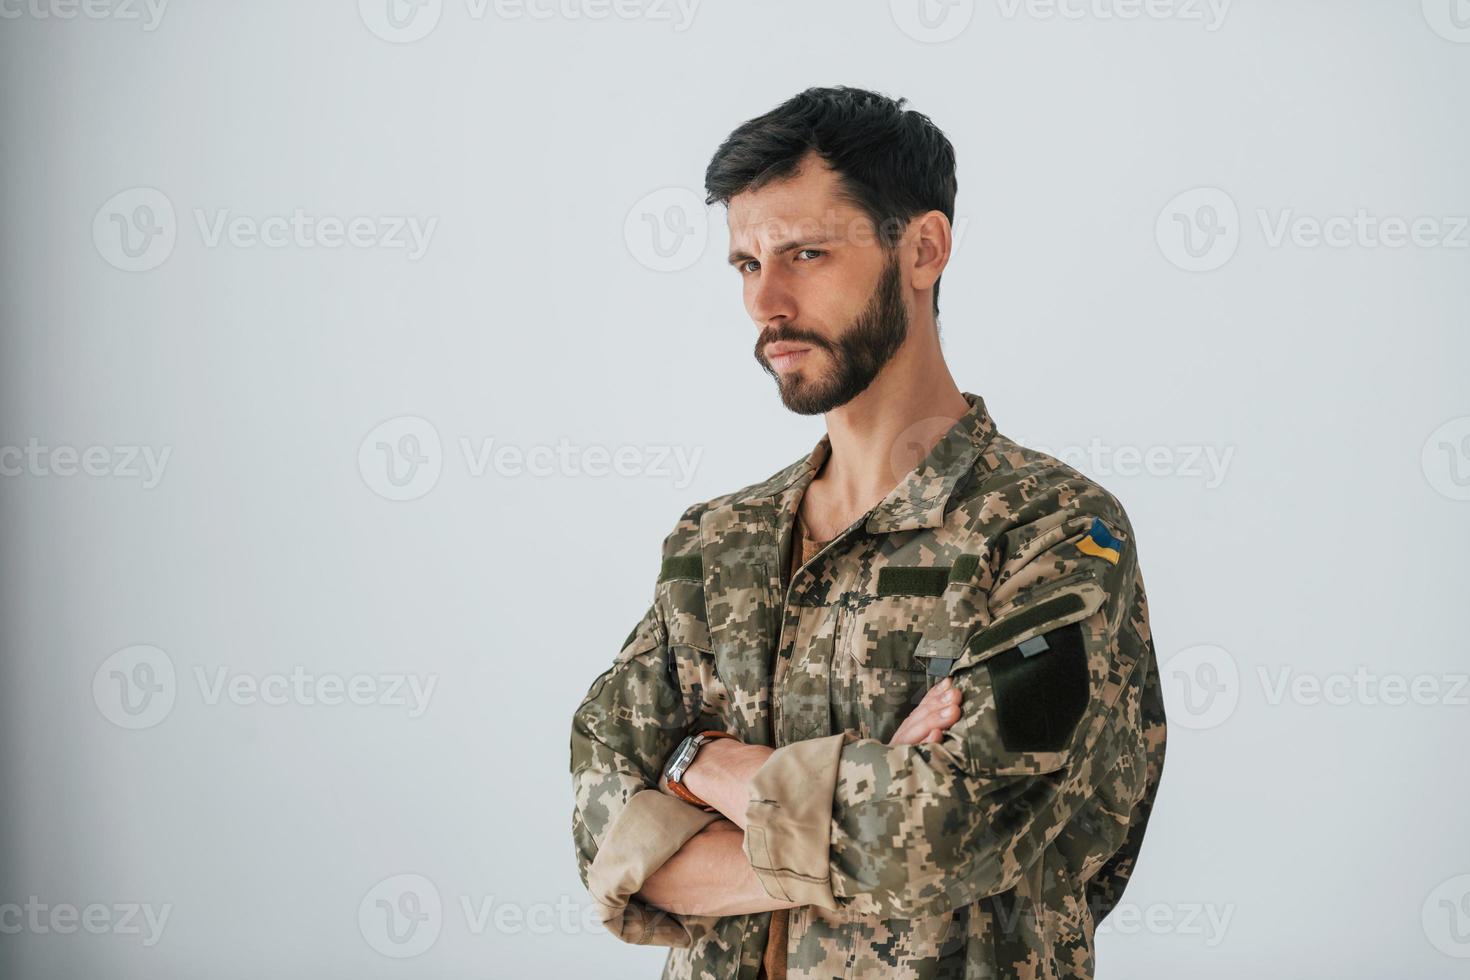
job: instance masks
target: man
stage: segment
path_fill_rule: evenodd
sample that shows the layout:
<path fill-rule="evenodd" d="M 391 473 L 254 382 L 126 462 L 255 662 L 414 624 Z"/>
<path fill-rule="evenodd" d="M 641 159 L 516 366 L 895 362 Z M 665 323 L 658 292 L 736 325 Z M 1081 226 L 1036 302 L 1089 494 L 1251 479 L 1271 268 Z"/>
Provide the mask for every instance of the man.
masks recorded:
<path fill-rule="evenodd" d="M 828 431 L 810 454 L 763 481 L 688 508 L 665 540 L 653 602 L 577 709 L 572 723 L 573 830 L 580 872 L 610 931 L 628 942 L 671 946 L 664 978 L 1092 977 L 1095 926 L 1117 902 L 1134 867 L 1163 766 L 1166 724 L 1131 524 L 1115 497 L 1072 468 L 999 435 L 981 397 L 958 389 L 942 357 L 936 320 L 939 279 L 950 255 L 955 180 L 953 147 L 926 117 L 871 91 L 814 88 L 738 128 L 719 149 L 705 174 L 709 200 L 728 206 L 732 262 L 759 333 L 755 354 L 792 412 L 824 415 Z M 1046 379 L 1091 371 L 1089 354 L 1060 352 Z"/>

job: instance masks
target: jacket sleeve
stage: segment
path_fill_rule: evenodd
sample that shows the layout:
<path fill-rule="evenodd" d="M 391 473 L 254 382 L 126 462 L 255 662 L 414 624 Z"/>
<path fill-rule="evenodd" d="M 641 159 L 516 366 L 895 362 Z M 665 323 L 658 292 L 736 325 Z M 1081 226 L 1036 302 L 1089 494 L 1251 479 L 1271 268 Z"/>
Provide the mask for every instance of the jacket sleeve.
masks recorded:
<path fill-rule="evenodd" d="M 1129 813 L 1145 794 L 1147 745 L 1140 693 L 1152 657 L 1142 590 L 1126 517 L 1110 496 L 1096 489 L 1073 498 L 1070 506 L 1014 528 L 990 548 L 971 622 L 958 624 L 964 643 L 956 645 L 948 676 L 963 695 L 961 717 L 938 743 L 897 747 L 846 732 L 777 748 L 751 782 L 745 850 L 768 893 L 786 901 L 909 918 L 946 912 L 1011 888 L 1082 807 L 1099 794 Z"/>
<path fill-rule="evenodd" d="M 606 927 L 623 941 L 634 944 L 688 947 L 718 921 L 715 917 L 670 914 L 633 898 L 646 879 L 697 833 L 718 818 L 656 789 L 663 762 L 685 733 L 687 720 L 678 688 L 670 681 L 666 630 L 656 601 L 632 630 L 611 667 L 596 678 L 574 713 L 571 729 L 570 765 L 575 797 L 572 826 L 579 873 Z"/>

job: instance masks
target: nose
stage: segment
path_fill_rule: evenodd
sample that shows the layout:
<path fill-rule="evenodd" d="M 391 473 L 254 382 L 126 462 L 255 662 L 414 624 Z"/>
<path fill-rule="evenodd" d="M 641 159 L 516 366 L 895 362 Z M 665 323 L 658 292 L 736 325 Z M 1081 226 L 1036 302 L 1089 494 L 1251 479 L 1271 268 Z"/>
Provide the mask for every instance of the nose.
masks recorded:
<path fill-rule="evenodd" d="M 759 274 L 748 280 L 746 299 L 747 310 L 753 321 L 763 328 L 779 328 L 782 323 L 795 318 L 794 297 L 780 272 L 762 268 Z"/>

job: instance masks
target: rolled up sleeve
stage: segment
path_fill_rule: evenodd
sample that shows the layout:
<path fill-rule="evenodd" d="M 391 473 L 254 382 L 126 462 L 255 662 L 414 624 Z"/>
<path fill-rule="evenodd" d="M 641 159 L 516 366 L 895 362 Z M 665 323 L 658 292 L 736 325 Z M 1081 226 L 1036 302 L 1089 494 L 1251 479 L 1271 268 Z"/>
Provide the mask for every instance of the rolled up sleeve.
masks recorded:
<path fill-rule="evenodd" d="M 666 667 L 666 634 L 656 606 L 651 606 L 629 636 L 613 665 L 595 680 L 573 716 L 570 742 L 571 772 L 575 797 L 572 826 L 579 873 L 604 925 L 622 941 L 640 945 L 689 946 L 713 928 L 716 918 L 669 913 L 634 898 L 648 877 L 709 823 L 720 818 L 656 790 L 662 762 L 682 736 L 687 723 L 679 692 L 670 681 Z"/>
<path fill-rule="evenodd" d="M 834 909 L 838 907 L 832 891 L 829 868 L 834 797 L 843 745 L 851 736 L 840 734 L 787 745 L 774 751 L 753 777 L 749 789 L 744 850 L 765 891 L 774 898 L 803 905 L 813 905 Z"/>
<path fill-rule="evenodd" d="M 716 813 L 709 813 L 652 789 L 635 793 L 607 831 L 587 873 L 587 888 L 605 928 L 627 943 L 649 945 L 688 946 L 696 934 L 701 916 L 675 916 L 632 899 L 649 877 L 704 828 L 721 817 Z"/>

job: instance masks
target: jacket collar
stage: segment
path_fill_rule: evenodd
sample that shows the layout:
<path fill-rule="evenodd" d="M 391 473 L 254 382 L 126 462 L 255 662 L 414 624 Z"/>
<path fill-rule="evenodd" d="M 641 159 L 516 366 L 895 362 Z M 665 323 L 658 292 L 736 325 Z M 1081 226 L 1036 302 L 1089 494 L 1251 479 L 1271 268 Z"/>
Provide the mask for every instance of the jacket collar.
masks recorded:
<path fill-rule="evenodd" d="M 891 532 L 942 526 L 949 499 L 960 480 L 970 471 L 976 459 L 997 430 L 981 396 L 962 391 L 970 410 L 955 422 L 928 453 L 870 513 L 865 527 L 870 533 Z M 824 433 L 810 453 L 752 489 L 746 499 L 753 502 L 761 498 L 777 498 L 778 540 L 785 542 L 800 499 L 831 451 L 830 436 Z"/>

